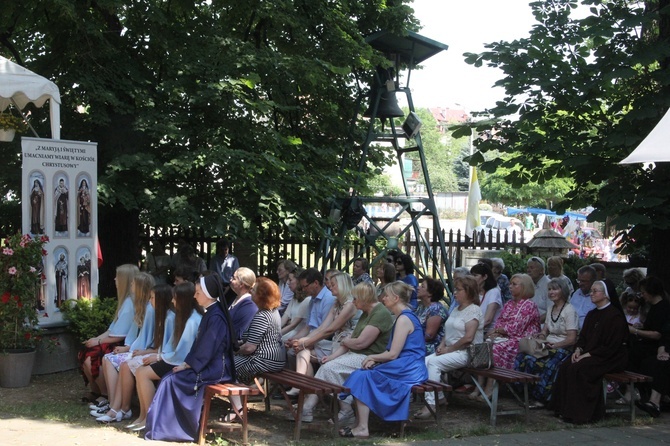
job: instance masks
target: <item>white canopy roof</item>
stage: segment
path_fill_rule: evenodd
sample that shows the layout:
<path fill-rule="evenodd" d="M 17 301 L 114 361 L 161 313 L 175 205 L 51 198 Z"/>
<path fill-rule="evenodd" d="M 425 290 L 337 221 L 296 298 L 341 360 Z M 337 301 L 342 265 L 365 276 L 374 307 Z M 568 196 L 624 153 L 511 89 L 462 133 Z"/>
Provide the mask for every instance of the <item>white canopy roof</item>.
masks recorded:
<path fill-rule="evenodd" d="M 661 120 L 649 134 L 631 154 L 619 164 L 643 163 L 654 162 L 670 162 L 670 112 L 667 112 Z"/>
<path fill-rule="evenodd" d="M 4 111 L 13 102 L 22 110 L 28 103 L 32 102 L 38 107 L 43 106 L 46 101 L 50 99 L 50 120 L 53 139 L 60 139 L 60 104 L 61 102 L 59 90 L 55 83 L 26 69 L 19 65 L 10 61 L 0 55 L 0 111 Z"/>

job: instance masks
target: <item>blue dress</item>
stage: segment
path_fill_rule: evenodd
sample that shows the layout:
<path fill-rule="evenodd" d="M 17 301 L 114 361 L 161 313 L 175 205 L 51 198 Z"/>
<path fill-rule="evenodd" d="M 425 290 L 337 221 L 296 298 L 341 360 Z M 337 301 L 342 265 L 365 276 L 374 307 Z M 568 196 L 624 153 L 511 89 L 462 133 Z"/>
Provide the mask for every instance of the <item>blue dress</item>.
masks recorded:
<path fill-rule="evenodd" d="M 400 314 L 406 316 L 413 322 L 414 330 L 407 338 L 405 344 L 398 357 L 394 360 L 380 364 L 372 369 L 361 369 L 353 372 L 343 385 L 350 388 L 351 395 L 365 404 L 378 416 L 386 421 L 401 421 L 408 420 L 411 389 L 414 385 L 422 383 L 428 379 L 428 373 L 425 364 L 425 348 L 424 333 L 420 321 L 410 309 L 406 309 Z M 395 323 L 386 349 L 389 350 L 392 345 L 395 327 Z"/>
<path fill-rule="evenodd" d="M 184 362 L 192 367 L 176 373 L 171 371 L 162 378 L 147 414 L 145 438 L 149 440 L 182 441 L 195 441 L 197 438 L 205 385 L 221 382 L 232 382 L 234 374 L 232 352 L 230 348 L 229 329 L 225 315 L 218 302 L 208 307 L 201 321 L 195 341 Z"/>

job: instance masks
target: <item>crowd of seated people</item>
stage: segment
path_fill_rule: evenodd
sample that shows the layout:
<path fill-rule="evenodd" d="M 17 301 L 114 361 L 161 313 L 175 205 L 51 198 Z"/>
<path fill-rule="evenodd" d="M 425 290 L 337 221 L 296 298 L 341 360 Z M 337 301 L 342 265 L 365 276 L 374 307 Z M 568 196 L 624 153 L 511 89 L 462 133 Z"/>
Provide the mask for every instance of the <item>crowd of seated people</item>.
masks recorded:
<path fill-rule="evenodd" d="M 423 276 L 420 285 L 414 274 L 417 270 L 409 254 L 391 253 L 371 265 L 377 284 L 367 279 L 366 261 L 355 266 L 359 284 L 355 285 L 349 272 L 330 268 L 324 275 L 316 268 L 301 269 L 288 260 L 277 263 L 278 282 L 258 276 L 250 268 L 238 267 L 229 281 L 236 298 L 226 301 L 226 287 L 219 274 L 203 271 L 197 279 L 187 274 L 175 279 L 175 286 L 154 283 L 154 278 L 131 265 L 119 266 L 116 279 L 118 304 L 114 319 L 107 332 L 86 341 L 80 360 L 85 379 L 91 386 L 91 414 L 102 423 L 130 420 L 133 392 L 136 388 L 140 406 L 139 415 L 125 426 L 151 440 L 192 441 L 196 439 L 205 385 L 231 381 L 253 386 L 259 374 L 289 369 L 350 388 L 350 394 L 340 396 L 338 420 L 342 437 L 368 437 L 370 411 L 387 422 L 408 419 L 411 387 L 428 379 L 437 381 L 468 365 L 467 347 L 488 340 L 493 343 L 493 365 L 539 375 L 541 380 L 530 388 L 531 408 L 547 407 L 566 421 L 581 424 L 599 420 L 605 412 L 601 376 L 612 371 L 631 370 L 654 376 L 654 385 L 624 391 L 623 403 L 635 398 L 639 407 L 654 417 L 659 416 L 661 398 L 670 392 L 670 304 L 659 278 L 639 276 L 639 270 L 627 273 L 626 287 L 619 300 L 610 296 L 611 285 L 597 279 L 594 267 L 580 268 L 576 288 L 571 292 L 571 280 L 554 267 L 561 259 L 550 258 L 550 278 L 536 280 L 524 273 L 505 276 L 498 261 L 483 260 L 469 269 L 461 266 L 453 271 L 453 296 L 440 280 Z M 426 406 L 412 415 L 417 419 L 430 418 L 436 405 L 446 405 L 446 395 L 425 394 Z M 312 422 L 319 397 L 309 394 L 304 398 L 302 422 Z M 242 417 L 240 398 L 230 397 L 230 410 L 221 420 L 234 423 Z M 546 318 L 543 323 L 535 300 L 538 284 L 546 283 Z M 469 395 L 474 400 L 490 399 L 494 381 L 481 379 L 480 388 Z M 545 347 L 541 354 L 518 350 L 521 338 L 533 338 Z M 499 284 L 503 275 L 511 297 L 507 302 Z M 297 397 L 300 389 L 287 389 L 288 397 Z M 529 264 L 543 266 L 543 260 L 532 258 Z"/>

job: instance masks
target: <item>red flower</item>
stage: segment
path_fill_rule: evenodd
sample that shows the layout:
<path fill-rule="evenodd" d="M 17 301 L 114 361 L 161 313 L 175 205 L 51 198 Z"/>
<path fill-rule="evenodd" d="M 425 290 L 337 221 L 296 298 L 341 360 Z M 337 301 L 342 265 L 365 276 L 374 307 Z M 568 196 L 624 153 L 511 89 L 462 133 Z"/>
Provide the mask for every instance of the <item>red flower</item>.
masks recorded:
<path fill-rule="evenodd" d="M 11 296 L 9 292 L 6 292 L 2 294 L 1 299 L 2 303 L 5 304 L 9 303 Z"/>
<path fill-rule="evenodd" d="M 30 340 L 32 336 L 30 332 L 26 332 L 24 335 L 24 337 L 26 340 Z"/>

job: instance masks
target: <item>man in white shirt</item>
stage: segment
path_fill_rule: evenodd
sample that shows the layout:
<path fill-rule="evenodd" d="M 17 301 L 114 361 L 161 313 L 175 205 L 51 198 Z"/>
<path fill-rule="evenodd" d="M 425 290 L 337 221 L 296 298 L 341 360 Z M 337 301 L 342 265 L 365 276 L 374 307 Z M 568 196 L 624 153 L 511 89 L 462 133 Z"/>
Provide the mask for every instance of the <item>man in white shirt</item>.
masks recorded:
<path fill-rule="evenodd" d="M 579 330 L 582 328 L 586 314 L 597 306 L 591 301 L 590 291 L 593 284 L 596 279 L 596 270 L 590 266 L 583 266 L 578 271 L 578 275 L 577 282 L 579 287 L 572 295 L 569 302 L 575 309 L 579 317 Z"/>

